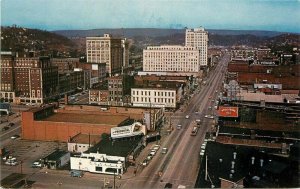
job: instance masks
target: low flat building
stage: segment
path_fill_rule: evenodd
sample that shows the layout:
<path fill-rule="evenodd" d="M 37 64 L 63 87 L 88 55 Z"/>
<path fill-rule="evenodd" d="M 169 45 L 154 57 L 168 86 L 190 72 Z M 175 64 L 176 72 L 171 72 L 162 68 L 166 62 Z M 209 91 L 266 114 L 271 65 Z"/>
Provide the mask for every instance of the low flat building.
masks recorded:
<path fill-rule="evenodd" d="M 56 140 L 59 141 L 66 142 L 72 137 L 80 133 L 100 135 L 104 133 L 110 133 L 110 129 L 113 127 L 121 126 L 125 124 L 130 120 L 129 116 L 123 115 L 114 115 L 106 114 L 100 115 L 96 113 L 89 111 L 88 112 L 82 111 L 66 111 L 62 110 L 54 112 L 54 106 L 48 106 L 40 108 L 34 108 L 27 111 L 22 112 L 22 139 L 35 140 L 52 141 Z M 98 109 L 98 113 L 102 110 Z M 79 108 L 83 106 L 79 106 Z"/>
<path fill-rule="evenodd" d="M 75 154 L 71 156 L 70 161 L 71 169 L 78 170 L 87 171 L 93 173 L 97 173 L 114 175 L 122 175 L 126 171 L 127 167 L 128 156 L 131 154 L 141 141 L 141 137 L 136 137 L 129 140 L 117 140 L 113 141 L 106 138 L 102 140 L 98 144 L 86 151 L 78 155 Z"/>
<path fill-rule="evenodd" d="M 70 153 L 65 151 L 59 150 L 57 150 L 55 151 L 44 158 L 43 157 L 44 162 L 44 166 L 45 165 L 50 169 L 56 169 L 62 167 L 67 164 L 70 160 Z"/>

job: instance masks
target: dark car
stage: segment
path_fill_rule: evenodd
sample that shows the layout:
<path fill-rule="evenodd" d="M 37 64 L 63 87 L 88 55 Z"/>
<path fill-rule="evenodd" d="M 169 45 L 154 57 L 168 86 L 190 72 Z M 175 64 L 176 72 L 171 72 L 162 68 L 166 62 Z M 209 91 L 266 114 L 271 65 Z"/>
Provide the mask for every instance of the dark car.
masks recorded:
<path fill-rule="evenodd" d="M 165 187 L 163 188 L 172 188 L 172 184 L 170 183 L 166 183 Z"/>
<path fill-rule="evenodd" d="M 8 126 L 12 127 L 12 126 L 16 125 L 13 123 L 9 123 Z"/>
<path fill-rule="evenodd" d="M 10 127 L 6 126 L 2 128 L 2 131 L 5 131 L 9 129 L 9 128 Z"/>

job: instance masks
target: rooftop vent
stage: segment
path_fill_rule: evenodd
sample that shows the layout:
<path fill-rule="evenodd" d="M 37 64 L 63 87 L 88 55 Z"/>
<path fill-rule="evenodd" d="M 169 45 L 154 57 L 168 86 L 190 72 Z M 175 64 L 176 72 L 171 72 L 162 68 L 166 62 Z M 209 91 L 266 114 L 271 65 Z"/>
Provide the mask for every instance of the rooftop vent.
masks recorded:
<path fill-rule="evenodd" d="M 255 157 L 252 157 L 251 160 L 251 164 L 254 165 L 255 161 Z"/>
<path fill-rule="evenodd" d="M 236 159 L 237 152 L 233 152 L 233 159 Z"/>
<path fill-rule="evenodd" d="M 231 168 L 234 169 L 235 162 L 233 160 L 231 163 Z"/>
<path fill-rule="evenodd" d="M 264 161 L 263 159 L 260 159 L 260 165 L 262 168 Z"/>

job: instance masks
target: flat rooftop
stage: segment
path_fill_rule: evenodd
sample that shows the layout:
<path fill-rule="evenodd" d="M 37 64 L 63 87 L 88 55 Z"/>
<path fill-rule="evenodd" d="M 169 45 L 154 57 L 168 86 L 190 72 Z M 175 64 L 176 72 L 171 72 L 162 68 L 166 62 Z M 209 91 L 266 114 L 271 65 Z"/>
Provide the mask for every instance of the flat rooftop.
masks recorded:
<path fill-rule="evenodd" d="M 60 122 L 82 123 L 92 124 L 107 125 L 111 125 L 115 126 L 119 125 L 129 119 L 129 117 L 128 116 L 120 115 L 108 115 L 90 114 L 70 113 L 54 113 L 54 114 L 46 118 L 42 119 L 43 121 Z"/>
<path fill-rule="evenodd" d="M 93 135 L 83 134 L 79 134 L 75 136 L 71 138 L 71 139 L 70 143 L 74 143 L 89 144 L 89 142 L 92 144 L 96 144 L 100 142 L 101 140 L 101 136 L 99 135 Z"/>
<path fill-rule="evenodd" d="M 84 153 L 96 153 L 98 152 L 102 154 L 106 154 L 112 156 L 116 156 L 125 157 L 130 154 L 131 151 L 133 151 L 141 140 L 141 139 L 140 135 L 139 137 L 129 138 L 131 139 L 118 140 L 112 141 L 114 140 L 109 140 L 109 138 L 104 139 L 99 142 L 99 143 L 92 147 L 87 151 Z"/>
<path fill-rule="evenodd" d="M 68 153 L 68 152 L 60 150 L 57 150 L 45 157 L 46 160 L 47 158 L 48 162 L 50 160 L 51 161 L 55 161 L 63 156 Z"/>

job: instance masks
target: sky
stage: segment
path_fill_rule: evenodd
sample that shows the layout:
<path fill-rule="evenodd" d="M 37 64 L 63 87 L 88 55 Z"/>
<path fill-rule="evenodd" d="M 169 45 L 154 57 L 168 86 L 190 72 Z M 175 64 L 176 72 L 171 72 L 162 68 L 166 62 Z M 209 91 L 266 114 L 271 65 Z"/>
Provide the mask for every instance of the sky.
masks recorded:
<path fill-rule="evenodd" d="M 191 28 L 202 26 L 209 29 L 226 29 L 249 30 L 262 30 L 300 33 L 300 0 L 1 0 L 1 26 L 9 26 L 15 24 L 19 26 L 53 31 L 54 30 L 83 29 L 116 28 L 182 28 L 186 27 Z"/>

